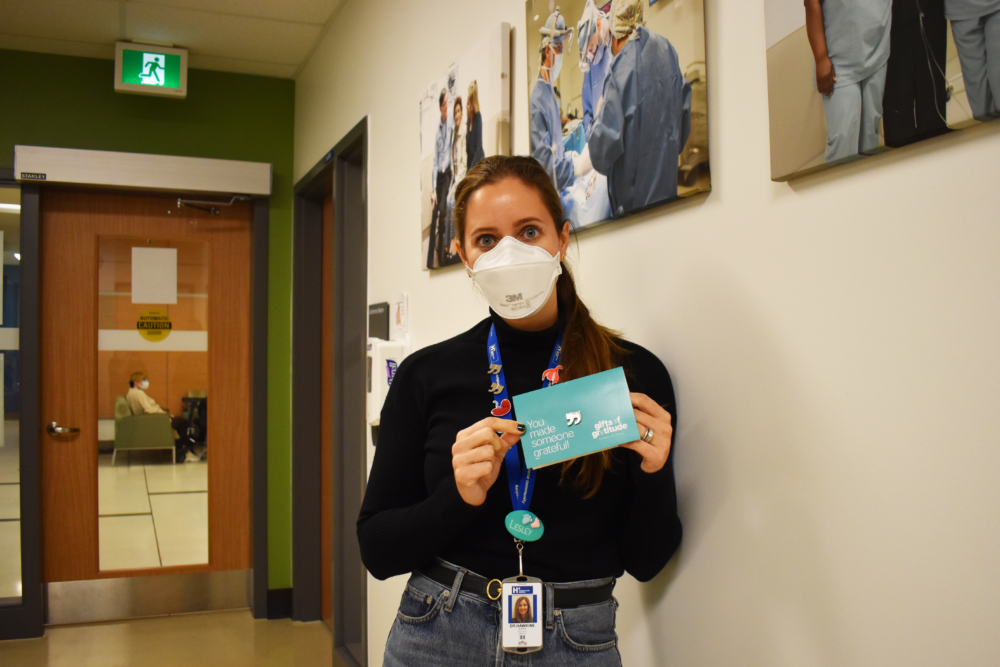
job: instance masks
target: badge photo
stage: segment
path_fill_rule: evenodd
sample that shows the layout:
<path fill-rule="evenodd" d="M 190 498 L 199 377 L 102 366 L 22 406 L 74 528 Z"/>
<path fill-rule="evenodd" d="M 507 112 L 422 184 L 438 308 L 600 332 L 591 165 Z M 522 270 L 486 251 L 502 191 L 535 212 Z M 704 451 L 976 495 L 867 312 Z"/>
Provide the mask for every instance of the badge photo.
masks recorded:
<path fill-rule="evenodd" d="M 503 618 L 502 647 L 506 652 L 525 653 L 537 651 L 542 648 L 542 582 L 524 577 L 518 577 L 523 581 L 505 581 L 502 585 L 502 612 Z"/>

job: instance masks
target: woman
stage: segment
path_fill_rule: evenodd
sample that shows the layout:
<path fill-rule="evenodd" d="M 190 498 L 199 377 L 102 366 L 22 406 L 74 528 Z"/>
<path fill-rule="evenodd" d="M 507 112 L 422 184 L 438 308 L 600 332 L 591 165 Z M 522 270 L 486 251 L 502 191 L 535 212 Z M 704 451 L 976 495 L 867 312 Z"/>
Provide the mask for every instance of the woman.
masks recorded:
<path fill-rule="evenodd" d="M 512 508 L 505 464 L 506 452 L 516 446 L 526 426 L 502 417 L 510 407 L 493 399 L 487 345 L 494 330 L 510 397 L 542 387 L 542 375 L 549 377 L 555 342 L 562 333 L 561 382 L 622 365 L 627 373 L 636 417 L 645 440 L 537 471 L 530 509 L 546 522 L 543 538 L 523 546 L 523 572 L 545 582 L 537 616 L 544 621 L 543 648 L 532 656 L 532 664 L 620 665 L 615 624 L 614 579 L 626 572 L 646 582 L 661 570 L 681 542 L 671 452 L 675 405 L 670 377 L 656 356 L 596 323 L 576 292 L 573 280 L 564 263 L 570 231 L 549 176 L 532 158 L 492 156 L 471 169 L 456 193 L 456 220 L 459 256 L 492 307 L 490 316 L 465 333 L 412 354 L 400 365 L 382 409 L 379 441 L 357 526 L 362 558 L 369 571 L 379 579 L 412 571 L 386 646 L 385 667 L 430 664 L 491 664 L 500 653 L 501 608 L 496 580 L 518 575 L 518 551 L 502 523 Z M 542 275 L 542 297 L 529 309 L 511 312 L 503 293 L 528 275 Z M 534 257 L 535 266 L 506 261 L 524 251 Z M 535 271 L 542 260 L 551 263 L 550 277 Z"/>
<path fill-rule="evenodd" d="M 517 600 L 514 605 L 513 622 L 518 623 L 532 623 L 534 620 L 529 599 L 525 596 L 521 596 Z"/>
<path fill-rule="evenodd" d="M 485 157 L 482 133 L 482 117 L 478 97 L 478 83 L 473 79 L 468 88 L 466 109 L 468 116 L 468 124 L 466 141 L 467 163 L 467 168 L 471 169 L 481 160 Z"/>

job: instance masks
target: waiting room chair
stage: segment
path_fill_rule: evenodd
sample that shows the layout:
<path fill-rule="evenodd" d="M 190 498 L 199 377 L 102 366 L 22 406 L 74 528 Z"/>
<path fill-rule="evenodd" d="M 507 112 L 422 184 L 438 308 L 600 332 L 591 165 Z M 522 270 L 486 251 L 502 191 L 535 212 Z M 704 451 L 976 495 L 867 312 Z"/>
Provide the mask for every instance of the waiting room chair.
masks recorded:
<path fill-rule="evenodd" d="M 176 465 L 174 432 L 169 414 L 149 414 L 133 415 L 124 396 L 118 396 L 115 403 L 115 430 L 114 449 L 112 459 L 112 467 L 118 450 L 140 450 L 167 449 L 171 450 L 171 458 Z"/>

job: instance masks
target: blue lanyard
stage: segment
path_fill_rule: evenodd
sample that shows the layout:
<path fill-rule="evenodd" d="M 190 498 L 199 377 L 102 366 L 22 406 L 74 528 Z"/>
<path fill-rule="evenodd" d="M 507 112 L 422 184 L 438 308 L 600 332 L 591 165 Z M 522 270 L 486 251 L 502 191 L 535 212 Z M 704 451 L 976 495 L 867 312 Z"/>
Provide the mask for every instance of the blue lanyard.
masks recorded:
<path fill-rule="evenodd" d="M 526 510 L 530 507 L 535 480 L 535 476 L 530 468 L 521 465 L 517 447 L 512 447 L 506 452 L 505 459 L 509 489 L 514 510 Z M 494 395 L 494 408 L 491 414 L 512 421 L 513 415 L 505 380 L 495 326 L 491 325 L 488 342 L 488 354 L 490 366 L 490 374 L 493 381 L 491 391 Z M 559 365 L 562 349 L 562 331 L 557 338 L 548 368 L 543 375 L 543 388 L 559 382 L 559 371 L 563 368 Z"/>

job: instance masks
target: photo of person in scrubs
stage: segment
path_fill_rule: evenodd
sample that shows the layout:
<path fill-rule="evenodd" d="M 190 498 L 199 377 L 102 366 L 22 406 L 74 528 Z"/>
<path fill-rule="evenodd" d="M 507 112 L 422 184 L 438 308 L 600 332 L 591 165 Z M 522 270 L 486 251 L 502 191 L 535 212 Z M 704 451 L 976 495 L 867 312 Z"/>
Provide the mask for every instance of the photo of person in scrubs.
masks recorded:
<path fill-rule="evenodd" d="M 950 134 L 1000 116 L 1000 0 L 764 0 L 770 141 L 771 179 L 780 182 L 868 156 Z"/>
<path fill-rule="evenodd" d="M 879 149 L 887 64 L 889 58 L 892 11 L 892 0 L 805 0 L 806 28 L 816 67 L 816 86 L 822 97 L 827 128 L 826 163 L 833 163 L 862 154 L 874 153 Z"/>
<path fill-rule="evenodd" d="M 691 86 L 680 70 L 677 53 L 669 40 L 646 29 L 643 21 L 644 0 L 614 0 L 610 9 L 611 57 L 602 99 L 599 103 L 588 143 L 590 160 L 596 170 L 607 177 L 612 214 L 617 217 L 678 196 L 678 158 L 689 136 L 691 124 Z"/>
<path fill-rule="evenodd" d="M 485 156 L 482 133 L 483 120 L 479 104 L 478 83 L 474 79 L 468 86 L 467 103 L 468 125 L 466 133 L 466 164 L 468 169 L 472 168 Z M 457 183 L 461 178 L 455 178 Z"/>
<path fill-rule="evenodd" d="M 435 267 L 435 257 L 442 258 L 447 212 L 447 195 L 452 183 L 452 149 L 454 130 L 454 118 L 449 112 L 449 98 L 446 90 L 442 89 L 439 96 L 440 122 L 438 126 L 435 143 L 432 176 L 434 187 L 431 194 L 432 215 L 426 265 L 428 269 Z"/>
<path fill-rule="evenodd" d="M 602 98 L 608 63 L 611 58 L 609 20 L 608 16 L 597 8 L 593 0 L 587 0 L 582 16 L 577 26 L 578 44 L 580 55 L 580 69 L 584 74 L 581 96 L 583 111 L 583 121 L 585 134 L 589 136 L 598 103 Z"/>
<path fill-rule="evenodd" d="M 959 58 L 966 92 L 973 116 L 977 120 L 988 120 L 1000 116 L 1000 0 L 945 0 L 945 16 L 951 23 L 952 33 Z"/>
<path fill-rule="evenodd" d="M 538 77 L 531 93 L 529 105 L 530 117 L 530 140 L 531 154 L 551 177 L 556 190 L 562 192 L 574 183 L 574 154 L 566 151 L 563 144 L 562 126 L 560 106 L 553 87 L 561 72 L 565 46 L 572 43 L 573 29 L 567 29 L 565 21 L 557 8 L 549 17 L 541 30 L 543 36 L 539 49 L 540 65 Z"/>
<path fill-rule="evenodd" d="M 467 169 L 467 134 L 463 125 L 463 102 L 461 97 L 454 97 L 453 106 L 454 111 L 453 116 L 454 128 L 451 152 L 452 177 L 447 196 L 447 214 L 443 237 L 441 244 L 444 254 L 442 263 L 451 263 L 454 259 L 453 243 L 455 234 L 454 219 L 455 192 L 457 185 L 465 176 Z"/>

